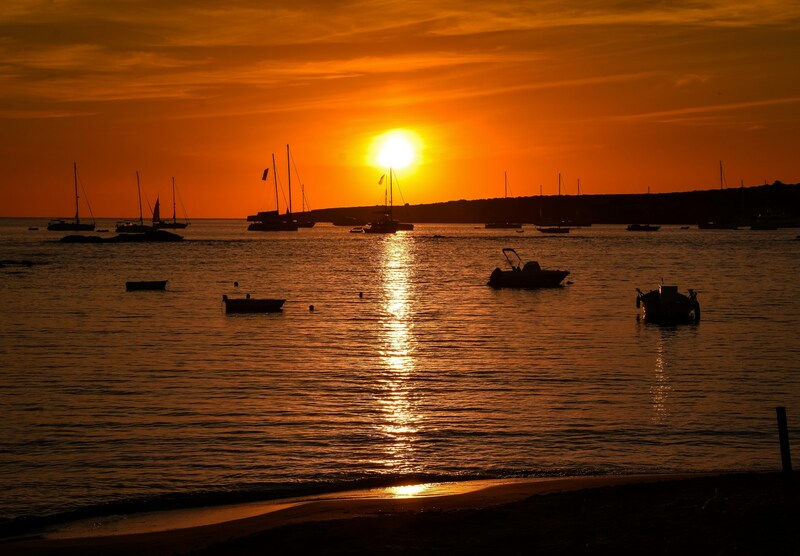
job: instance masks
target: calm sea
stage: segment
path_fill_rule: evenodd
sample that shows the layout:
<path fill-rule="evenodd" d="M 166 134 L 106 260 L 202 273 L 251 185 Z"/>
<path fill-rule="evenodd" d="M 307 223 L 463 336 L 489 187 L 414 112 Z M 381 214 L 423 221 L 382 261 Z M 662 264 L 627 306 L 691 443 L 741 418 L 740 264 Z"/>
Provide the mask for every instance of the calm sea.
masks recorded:
<path fill-rule="evenodd" d="M 433 480 L 554 475 L 683 471 L 779 470 L 780 464 L 774 406 L 787 406 L 796 455 L 800 436 L 800 242 L 795 231 L 706 231 L 665 226 L 658 233 L 630 233 L 621 226 L 597 226 L 550 238 L 533 230 L 486 230 L 476 225 L 418 225 L 415 231 L 386 237 L 357 235 L 325 223 L 294 233 L 247 233 L 245 221 L 199 220 L 185 230 L 185 242 L 172 244 L 61 244 L 40 220 L 0 219 L 0 259 L 32 261 L 33 266 L 6 265 L 0 269 L 0 518 L 69 512 L 103 504 L 136 505 L 168 500 L 184 503 L 211 495 L 235 499 L 287 495 L 315 485 L 335 488 L 361 481 L 387 481 L 410 476 Z M 699 291 L 701 323 L 667 328 L 638 321 L 634 288 L 653 289 L 662 280 Z M 546 267 L 572 271 L 564 288 L 536 291 L 493 290 L 485 285 L 491 271 L 503 263 L 501 248 L 510 246 Z M 222 294 L 287 298 L 283 314 L 225 316 Z M 169 279 L 166 292 L 125 292 L 125 280 Z"/>

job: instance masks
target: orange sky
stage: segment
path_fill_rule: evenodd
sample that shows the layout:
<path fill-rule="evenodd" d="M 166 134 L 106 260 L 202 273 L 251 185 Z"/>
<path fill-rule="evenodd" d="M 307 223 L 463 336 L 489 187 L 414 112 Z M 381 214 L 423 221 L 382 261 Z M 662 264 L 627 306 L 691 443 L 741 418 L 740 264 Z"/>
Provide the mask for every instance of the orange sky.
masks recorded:
<path fill-rule="evenodd" d="M 503 196 L 503 171 L 508 172 L 511 195 L 555 194 L 560 171 L 566 194 L 574 194 L 580 177 L 582 193 L 661 192 L 719 187 L 718 161 L 722 160 L 729 185 L 800 181 L 800 4 L 792 0 L 723 0 L 679 2 L 546 0 L 537 2 L 404 0 L 354 1 L 296 0 L 292 2 L 190 0 L 173 6 L 160 0 L 3 0 L 0 13 L 0 216 L 66 216 L 72 213 L 72 164 L 74 160 L 95 216 L 121 217 L 138 215 L 135 171 L 140 171 L 143 194 L 153 202 L 157 194 L 170 201 L 170 178 L 174 175 L 190 217 L 238 217 L 274 207 L 274 194 L 259 178 L 275 152 L 284 188 L 288 142 L 312 208 L 382 204 L 381 168 L 367 158 L 372 138 L 396 127 L 414 132 L 421 143 L 415 164 L 398 172 L 401 190 L 394 201 L 418 203 Z M 299 190 L 294 190 L 295 210 L 299 210 Z"/>

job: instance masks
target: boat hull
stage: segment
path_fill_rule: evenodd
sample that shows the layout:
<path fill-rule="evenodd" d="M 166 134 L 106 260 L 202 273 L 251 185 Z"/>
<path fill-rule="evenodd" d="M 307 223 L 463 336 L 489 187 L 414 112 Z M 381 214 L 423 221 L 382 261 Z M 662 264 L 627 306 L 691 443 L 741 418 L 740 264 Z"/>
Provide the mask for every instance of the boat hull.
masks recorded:
<path fill-rule="evenodd" d="M 148 290 L 152 291 L 159 290 L 165 290 L 167 280 L 161 280 L 159 281 L 126 281 L 126 291 L 139 291 Z"/>
<path fill-rule="evenodd" d="M 226 314 L 257 313 L 272 313 L 281 312 L 286 299 L 271 299 L 265 298 L 261 299 L 251 298 L 229 298 L 223 295 L 223 301 L 225 305 L 225 310 Z"/>
<path fill-rule="evenodd" d="M 569 275 L 569 271 L 559 270 L 544 270 L 532 271 L 514 270 L 506 271 L 496 268 L 492 273 L 487 285 L 497 289 L 502 288 L 532 289 L 541 288 L 549 288 L 560 287 L 563 280 Z"/>
<path fill-rule="evenodd" d="M 260 222 L 253 222 L 248 227 L 248 231 L 262 231 L 266 232 L 287 231 L 298 231 L 298 225 L 296 222 L 286 221 L 262 221 Z"/>
<path fill-rule="evenodd" d="M 48 224 L 47 230 L 52 231 L 95 231 L 95 224 L 81 223 L 61 221 L 53 221 Z"/>
<path fill-rule="evenodd" d="M 700 318 L 700 306 L 693 291 L 689 297 L 679 293 L 673 289 L 667 292 L 666 287 L 662 286 L 661 290 L 655 290 L 645 293 L 640 292 L 637 296 L 637 307 L 641 306 L 644 320 L 648 322 L 663 323 L 698 322 Z"/>

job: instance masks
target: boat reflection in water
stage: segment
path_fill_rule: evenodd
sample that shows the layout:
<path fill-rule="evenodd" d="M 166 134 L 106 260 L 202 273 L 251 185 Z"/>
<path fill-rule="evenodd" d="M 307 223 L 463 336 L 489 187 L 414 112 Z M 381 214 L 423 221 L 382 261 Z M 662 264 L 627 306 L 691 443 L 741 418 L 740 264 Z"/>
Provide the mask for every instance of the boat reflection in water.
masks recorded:
<path fill-rule="evenodd" d="M 415 365 L 414 360 L 415 343 L 413 335 L 414 317 L 411 305 L 413 294 L 413 284 L 412 275 L 415 264 L 412 249 L 412 238 L 392 235 L 386 237 L 383 243 L 382 278 L 382 321 L 380 325 L 381 357 L 382 369 L 377 401 L 380 417 L 376 425 L 379 434 L 384 437 L 387 450 L 383 464 L 386 469 L 394 473 L 407 473 L 417 471 L 414 464 L 415 439 L 419 433 L 421 419 L 418 396 L 414 386 Z"/>

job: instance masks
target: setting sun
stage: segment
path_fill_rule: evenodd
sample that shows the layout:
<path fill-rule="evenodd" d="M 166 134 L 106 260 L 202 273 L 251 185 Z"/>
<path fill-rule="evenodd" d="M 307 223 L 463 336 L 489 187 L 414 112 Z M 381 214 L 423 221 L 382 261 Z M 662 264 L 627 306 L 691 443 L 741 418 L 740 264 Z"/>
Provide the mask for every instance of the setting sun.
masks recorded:
<path fill-rule="evenodd" d="M 406 130 L 395 129 L 385 133 L 375 138 L 371 150 L 370 159 L 383 167 L 391 167 L 397 169 L 406 168 L 415 161 L 419 143 L 418 138 L 412 133 Z"/>

